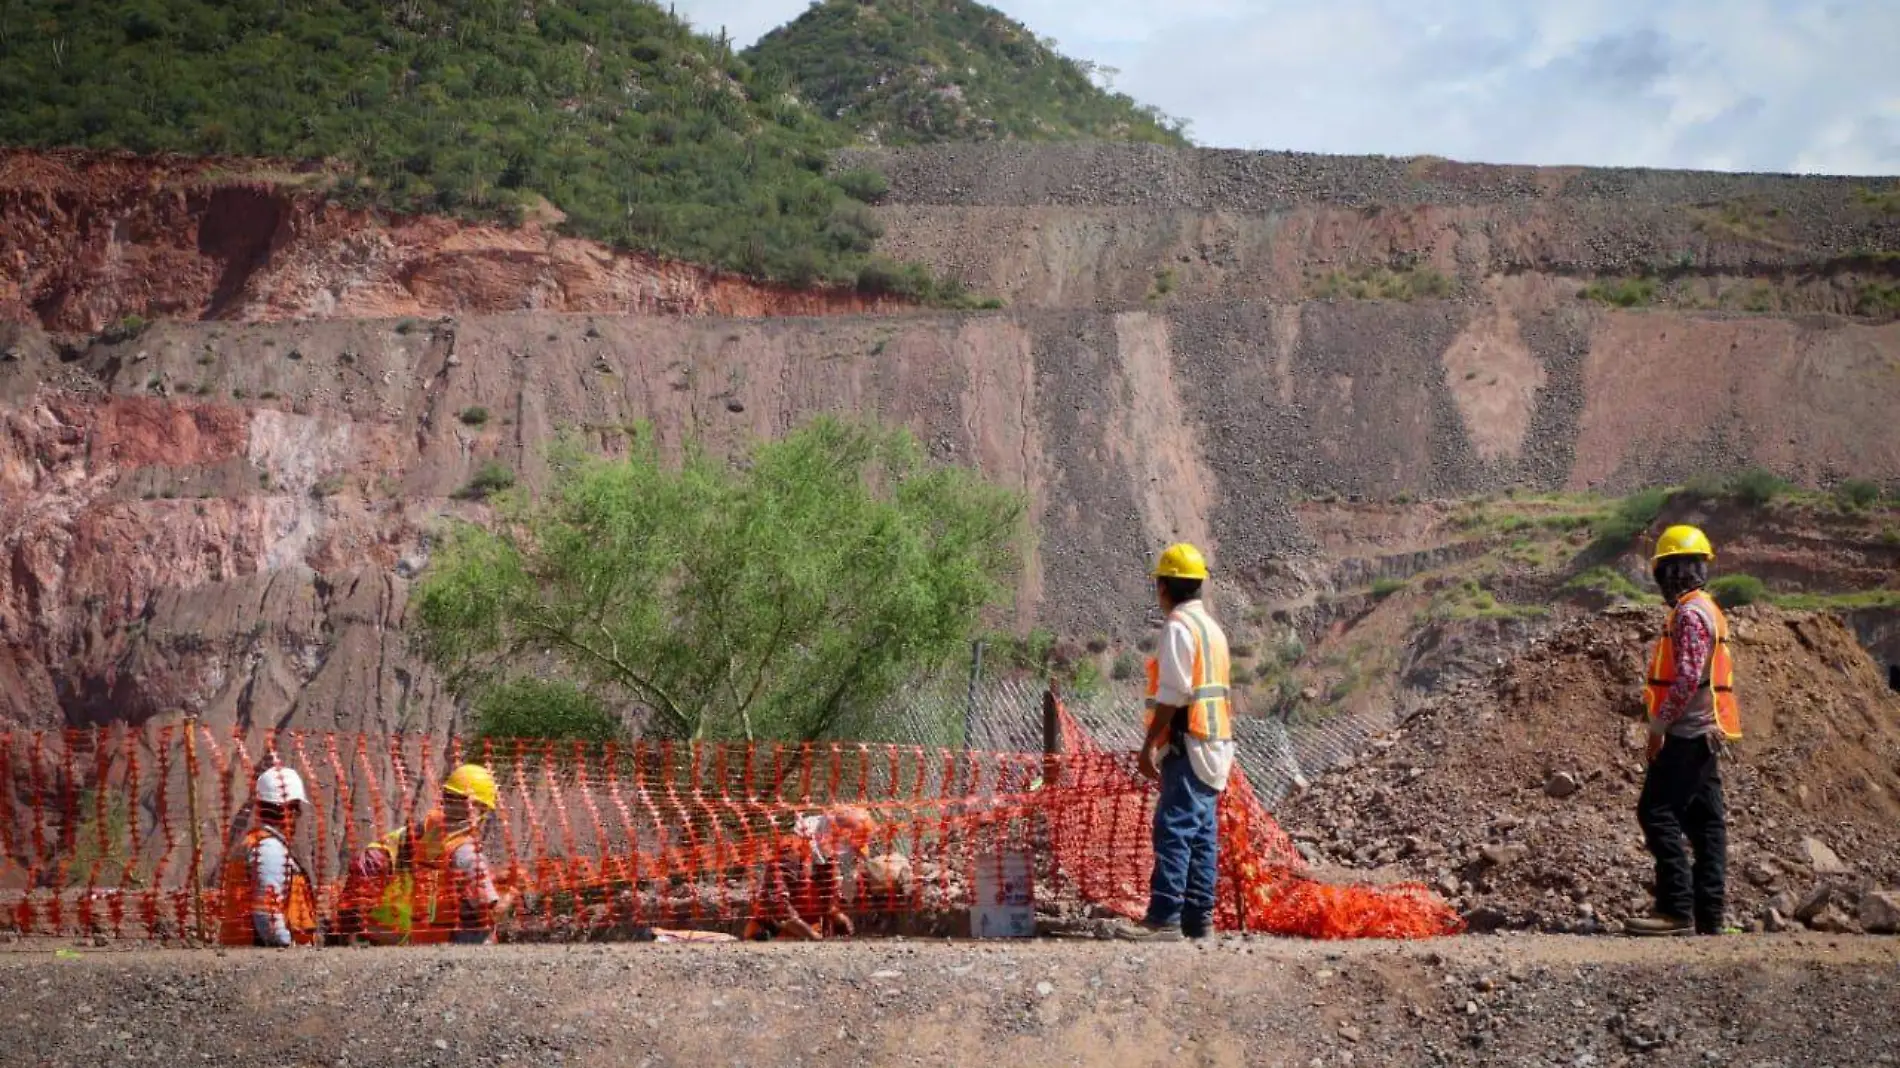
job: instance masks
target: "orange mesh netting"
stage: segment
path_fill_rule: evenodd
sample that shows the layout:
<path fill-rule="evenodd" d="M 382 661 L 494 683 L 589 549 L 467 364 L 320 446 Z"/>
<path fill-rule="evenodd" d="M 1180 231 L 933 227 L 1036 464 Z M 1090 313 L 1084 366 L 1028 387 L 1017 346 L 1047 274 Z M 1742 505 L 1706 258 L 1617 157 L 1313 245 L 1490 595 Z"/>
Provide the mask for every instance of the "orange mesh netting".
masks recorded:
<path fill-rule="evenodd" d="M 1216 894 L 1215 927 L 1220 930 L 1265 933 L 1323 939 L 1368 938 L 1420 938 L 1459 933 L 1464 925 L 1455 910 L 1421 884 L 1409 883 L 1380 887 L 1326 884 L 1304 874 L 1305 863 L 1290 839 L 1260 804 L 1242 769 L 1236 765 L 1218 807 L 1220 854 Z M 1149 828 L 1155 789 L 1134 771 L 1134 753 L 1117 760 L 1087 759 L 1074 762 L 1073 771 L 1087 778 L 1059 784 L 1053 791 L 1066 799 L 1051 809 L 1053 848 L 1062 867 L 1077 874 L 1082 895 L 1134 920 L 1144 913 L 1153 854 L 1151 838 L 1140 838 L 1140 847 L 1105 855 L 1095 844 L 1095 831 L 1104 826 Z M 1065 754 L 1098 758 L 1110 756 L 1066 710 L 1057 708 Z"/>
<path fill-rule="evenodd" d="M 308 915 L 316 942 L 354 933 L 375 941 L 564 940 L 617 937 L 686 939 L 685 930 L 770 933 L 801 917 L 820 930 L 961 932 L 978 894 L 1014 855 L 1034 873 L 1036 909 L 1046 916 L 1081 915 L 1091 904 L 1134 915 L 1145 901 L 1152 788 L 1132 772 L 1132 756 L 1100 749 L 1064 714 L 1065 754 L 1058 756 L 859 744 L 790 745 L 506 742 L 468 746 L 453 738 L 215 729 L 193 722 L 61 732 L 0 733 L 0 928 L 31 934 L 248 941 L 253 906 Z M 1456 931 L 1456 916 L 1420 888 L 1367 889 L 1323 886 L 1299 875 L 1299 857 L 1238 776 L 1221 807 L 1223 850 L 1218 923 L 1222 928 L 1327 937 L 1415 937 Z M 311 799 L 285 837 L 302 874 L 306 907 L 253 899 L 245 865 L 257 845 L 253 782 L 272 763 L 298 771 Z M 442 780 L 464 760 L 487 765 L 498 784 L 498 809 L 471 834 L 443 814 Z"/>

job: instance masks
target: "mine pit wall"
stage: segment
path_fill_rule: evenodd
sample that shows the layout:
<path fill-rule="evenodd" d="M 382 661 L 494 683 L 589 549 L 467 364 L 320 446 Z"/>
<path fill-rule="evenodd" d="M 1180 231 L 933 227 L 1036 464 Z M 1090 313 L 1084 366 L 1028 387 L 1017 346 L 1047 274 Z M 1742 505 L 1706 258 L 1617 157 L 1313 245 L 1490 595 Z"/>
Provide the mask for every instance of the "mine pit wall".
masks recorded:
<path fill-rule="evenodd" d="M 515 229 L 441 217 L 392 215 L 347 207 L 322 196 L 323 175 L 282 163 L 0 148 L 0 321 L 35 324 L 49 330 L 97 333 L 127 318 L 256 321 L 500 313 L 524 310 L 725 316 L 856 314 L 906 307 L 906 303 L 844 290 L 795 290 L 564 235 L 536 220 Z"/>
<path fill-rule="evenodd" d="M 1138 306 L 1216 300 L 1297 301 L 1324 294 L 1330 275 L 1349 280 L 1377 268 L 1436 273 L 1464 299 L 1540 309 L 1576 304 L 1586 279 L 1644 274 L 1662 287 L 1654 299 L 1664 306 L 1855 314 L 1867 280 L 1890 284 L 1900 273 L 1900 215 L 1877 205 L 1891 180 L 1602 169 L 1499 167 L 1434 160 L 1166 149 L 1150 146 L 954 146 L 845 152 L 838 164 L 884 173 L 891 189 L 876 211 L 885 231 L 879 249 L 894 258 L 923 262 L 1015 307 Z"/>
<path fill-rule="evenodd" d="M 427 531 L 445 515 L 480 516 L 482 506 L 450 499 L 484 461 L 498 460 L 541 483 L 544 447 L 564 428 L 611 452 L 628 421 L 648 419 L 668 446 L 691 430 L 721 450 L 786 431 L 812 412 L 870 412 L 912 427 L 936 457 L 976 465 L 1031 497 L 1040 544 L 1012 621 L 1129 638 L 1144 629 L 1151 599 L 1143 566 L 1157 546 L 1180 536 L 1210 543 L 1216 565 L 1239 580 L 1216 604 L 1231 615 L 1313 543 L 1288 505 L 1296 495 L 1449 496 L 1515 487 L 1624 489 L 1695 467 L 1763 461 L 1807 482 L 1847 473 L 1888 480 L 1900 475 L 1900 439 L 1855 431 L 1885 425 L 1900 398 L 1900 326 L 1559 309 L 1518 321 L 1460 303 L 1313 302 L 1303 305 L 1211 303 L 1144 311 L 717 320 L 520 315 L 431 322 L 329 321 L 271 325 L 157 324 L 130 341 L 60 350 L 30 329 L 0 335 L 0 539 L 0 709 L 12 723 L 142 718 L 186 707 L 240 722 L 379 730 L 453 730 L 452 708 L 431 675 L 407 654 L 399 628 L 412 579 L 427 562 Z M 1678 382 L 1659 369 L 1684 342 L 1711 386 L 1685 411 Z M 1685 422 L 1696 444 L 1685 450 L 1665 438 Z"/>

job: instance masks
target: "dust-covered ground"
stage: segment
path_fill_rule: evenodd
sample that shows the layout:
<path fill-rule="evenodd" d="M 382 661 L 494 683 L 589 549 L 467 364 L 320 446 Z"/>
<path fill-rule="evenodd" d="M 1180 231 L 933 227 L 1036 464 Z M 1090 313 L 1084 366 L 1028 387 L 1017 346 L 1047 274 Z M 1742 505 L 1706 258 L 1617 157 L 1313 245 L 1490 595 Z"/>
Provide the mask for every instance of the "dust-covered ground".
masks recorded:
<path fill-rule="evenodd" d="M 0 998 L 7 1018 L 0 1063 L 15 1065 L 195 1064 L 293 1066 L 546 1065 L 1360 1065 L 1467 1064 L 1840 1066 L 1891 1063 L 1900 1044 L 1900 939 L 1787 935 L 1651 941 L 1510 935 L 1405 943 L 1320 943 L 1230 939 L 1204 946 L 1090 942 L 653 945 L 313 951 L 108 951 L 61 957 L 47 950 L 0 952 Z"/>
<path fill-rule="evenodd" d="M 1642 780 L 1641 681 L 1645 655 L 1662 628 L 1663 609 L 1644 606 L 1577 621 L 1545 637 L 1487 678 L 1445 692 L 1360 758 L 1315 779 L 1312 791 L 1282 804 L 1274 815 L 1317 861 L 1433 884 L 1481 927 L 1497 924 L 1590 934 L 1649 910 L 1654 869 L 1634 816 Z M 1723 767 L 1728 818 L 1728 906 L 1733 923 L 1773 928 L 1798 921 L 1838 931 L 1867 921 L 1868 893 L 1900 887 L 1900 700 L 1849 629 L 1835 617 L 1752 606 L 1731 614 L 1745 736 Z"/>

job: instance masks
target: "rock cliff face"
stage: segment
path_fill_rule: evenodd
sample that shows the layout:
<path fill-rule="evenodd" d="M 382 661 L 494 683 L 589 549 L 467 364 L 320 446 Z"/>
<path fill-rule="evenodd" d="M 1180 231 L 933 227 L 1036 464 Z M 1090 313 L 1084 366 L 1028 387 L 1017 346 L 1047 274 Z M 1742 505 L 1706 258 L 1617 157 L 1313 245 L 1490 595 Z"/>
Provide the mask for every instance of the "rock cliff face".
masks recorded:
<path fill-rule="evenodd" d="M 1187 306 L 1160 313 L 1035 312 L 789 321 L 495 316 L 408 326 L 387 320 L 269 325 L 156 324 L 134 339 L 59 354 L 35 333 L 13 337 L 0 372 L 0 493 L 9 502 L 0 536 L 0 628 L 8 654 L 5 711 L 17 721 L 133 719 L 187 706 L 245 721 L 440 727 L 450 712 L 399 640 L 405 597 L 439 516 L 480 511 L 451 497 L 483 462 L 497 460 L 538 482 L 544 444 L 568 429 L 611 451 L 629 420 L 651 419 L 665 442 L 691 432 L 722 448 L 778 432 L 813 411 L 867 411 L 911 426 L 939 457 L 973 463 L 1032 496 L 1042 543 L 1018 612 L 1072 632 L 1134 634 L 1144 625 L 1141 562 L 1157 543 L 1183 536 L 1207 542 L 1234 574 L 1263 582 L 1280 557 L 1315 547 L 1287 502 L 1316 493 L 1382 498 L 1475 492 L 1512 486 L 1621 488 L 1706 463 L 1769 460 L 1812 478 L 1843 470 L 1900 478 L 1900 440 L 1855 432 L 1900 402 L 1900 326 L 1812 325 L 1629 313 L 1550 315 L 1532 325 L 1522 380 L 1496 404 L 1446 365 L 1486 310 L 1369 303 Z M 1665 442 L 1673 395 L 1644 378 L 1648 332 L 1704 337 L 1716 372 L 1737 384 L 1690 416 L 1691 457 Z"/>
<path fill-rule="evenodd" d="M 259 321 L 317 318 L 367 318 L 524 310 L 733 316 L 808 315 L 879 310 L 880 302 L 847 292 L 809 292 L 764 285 L 680 263 L 614 251 L 596 242 L 566 237 L 549 228 L 558 212 L 513 230 L 430 217 L 384 218 L 328 202 L 317 192 L 327 175 L 319 171 L 297 172 L 249 161 L 144 160 L 131 157 L 0 151 L 0 320 L 37 323 L 48 330 L 98 332 L 127 317 Z"/>
<path fill-rule="evenodd" d="M 974 464 L 1031 495 L 1041 540 L 1014 614 L 1073 633 L 1133 636 L 1145 625 L 1144 559 L 1175 537 L 1205 542 L 1235 583 L 1222 593 L 1236 618 L 1287 595 L 1290 555 L 1324 556 L 1327 540 L 1293 505 L 1314 495 L 1386 500 L 1519 488 L 1621 489 L 1756 462 L 1812 484 L 1843 476 L 1900 479 L 1900 325 L 1877 318 L 1665 306 L 1613 309 L 1577 298 L 1578 278 L 1685 240 L 1715 287 L 1732 278 L 1817 295 L 1874 278 L 1882 261 L 1849 252 L 1895 240 L 1894 226 L 1845 183 L 1509 169 L 1128 150 L 1100 159 L 1073 151 L 881 154 L 895 193 L 882 212 L 893 254 L 917 254 L 1011 295 L 1011 311 L 964 314 L 868 309 L 843 296 L 781 293 L 552 236 L 430 220 L 373 221 L 300 192 L 296 173 L 232 183 L 206 165 L 6 154 L 0 169 L 0 356 L 0 720 L 48 726 L 199 712 L 225 721 L 437 731 L 454 725 L 454 706 L 405 647 L 406 596 L 443 516 L 481 514 L 454 496 L 483 462 L 500 461 L 537 485 L 548 441 L 569 429 L 611 452 L 628 420 L 649 419 L 667 444 L 691 432 L 722 449 L 778 433 L 815 411 L 864 411 L 908 425 L 941 457 Z M 1718 207 L 1736 198 L 1766 207 L 1723 230 Z M 1341 280 L 1372 283 L 1381 299 L 1341 299 Z M 1432 263 L 1453 285 L 1422 285 Z"/>

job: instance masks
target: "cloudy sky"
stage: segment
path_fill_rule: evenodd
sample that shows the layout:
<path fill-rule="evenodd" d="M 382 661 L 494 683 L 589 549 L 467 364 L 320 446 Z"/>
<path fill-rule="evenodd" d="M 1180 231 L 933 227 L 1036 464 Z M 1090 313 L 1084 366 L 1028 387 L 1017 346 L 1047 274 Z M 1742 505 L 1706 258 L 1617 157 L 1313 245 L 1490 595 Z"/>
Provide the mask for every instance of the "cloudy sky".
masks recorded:
<path fill-rule="evenodd" d="M 1347 153 L 1428 154 L 1485 162 L 1616 165 L 1900 175 L 1900 0 L 1122 0 L 1002 0 L 991 3 L 1070 54 L 1119 69 L 1114 88 L 1191 122 L 1190 135 L 1203 146 Z M 673 0 L 681 14 L 709 33 L 724 25 L 742 45 L 806 9 L 808 0 Z"/>

